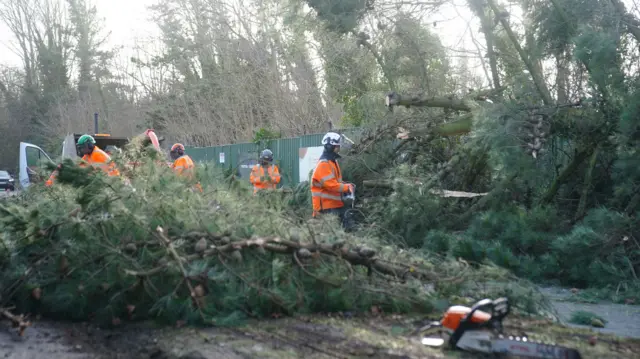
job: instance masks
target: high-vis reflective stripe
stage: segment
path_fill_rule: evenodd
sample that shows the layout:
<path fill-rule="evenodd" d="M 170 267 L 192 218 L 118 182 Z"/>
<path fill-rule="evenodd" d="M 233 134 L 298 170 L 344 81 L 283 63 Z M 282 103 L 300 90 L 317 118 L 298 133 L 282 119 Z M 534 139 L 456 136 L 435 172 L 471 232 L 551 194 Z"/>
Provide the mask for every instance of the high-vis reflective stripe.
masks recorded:
<path fill-rule="evenodd" d="M 278 170 L 277 166 L 272 164 L 266 167 L 266 175 L 272 178 L 270 182 L 262 182 L 260 177 L 265 177 L 265 167 L 257 163 L 252 169 L 250 176 L 250 181 L 253 185 L 254 189 L 254 194 L 260 190 L 267 189 L 275 189 L 280 181 L 281 177 Z"/>
<path fill-rule="evenodd" d="M 312 197 L 317 197 L 330 199 L 337 200 L 342 200 L 342 197 L 338 195 L 333 195 L 325 193 L 319 192 L 313 192 L 312 195 Z"/>
<path fill-rule="evenodd" d="M 115 163 L 111 162 L 111 158 L 108 154 L 96 146 L 91 154 L 83 156 L 82 160 L 89 164 L 102 170 L 110 176 L 117 176 L 121 173 L 115 168 Z M 79 166 L 83 166 L 82 162 Z"/>
<path fill-rule="evenodd" d="M 323 187 L 321 186 L 327 181 L 336 177 L 335 174 L 332 173 L 332 174 L 326 176 L 320 179 L 319 183 L 318 184 L 319 187 Z"/>
<path fill-rule="evenodd" d="M 183 155 L 174 161 L 171 167 L 178 175 L 185 175 L 189 177 L 193 177 L 195 173 L 193 173 L 195 166 L 191 158 L 187 155 Z"/>

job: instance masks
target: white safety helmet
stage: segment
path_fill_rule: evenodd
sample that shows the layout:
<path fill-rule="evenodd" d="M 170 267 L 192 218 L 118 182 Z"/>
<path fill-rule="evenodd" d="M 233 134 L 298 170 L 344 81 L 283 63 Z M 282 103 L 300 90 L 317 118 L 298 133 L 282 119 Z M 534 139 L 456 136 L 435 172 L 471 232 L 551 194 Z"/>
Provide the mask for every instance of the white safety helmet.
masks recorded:
<path fill-rule="evenodd" d="M 337 146 L 341 146 L 342 144 L 342 136 L 339 134 L 335 132 L 330 132 L 326 133 L 322 140 L 322 144 L 326 146 L 326 145 Z"/>

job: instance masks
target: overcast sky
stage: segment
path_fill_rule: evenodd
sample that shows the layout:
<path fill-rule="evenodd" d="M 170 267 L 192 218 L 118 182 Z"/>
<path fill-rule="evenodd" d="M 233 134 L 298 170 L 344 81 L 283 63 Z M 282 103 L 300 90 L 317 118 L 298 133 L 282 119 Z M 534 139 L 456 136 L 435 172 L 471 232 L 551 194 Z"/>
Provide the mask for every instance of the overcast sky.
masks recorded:
<path fill-rule="evenodd" d="M 88 0 L 97 5 L 98 13 L 104 20 L 105 29 L 112 32 L 108 43 L 111 47 L 124 46 L 124 50 L 120 54 L 125 60 L 132 56 L 131 50 L 138 39 L 146 39 L 160 33 L 150 18 L 150 13 L 146 8 L 159 0 Z M 431 25 L 436 21 L 436 27 L 430 29 L 437 33 L 445 46 L 456 51 L 450 54 L 462 54 L 457 51 L 477 51 L 472 41 L 472 35 L 483 44 L 482 34 L 478 32 L 479 24 L 466 7 L 466 0 L 453 0 L 443 7 L 436 13 L 424 19 L 425 23 Z M 3 23 L 0 23 L 0 64 L 16 66 L 21 66 L 20 58 L 10 49 L 16 45 L 13 36 Z M 510 5 L 510 12 L 513 21 L 520 22 L 519 16 L 520 12 L 518 7 Z M 638 13 L 634 0 L 623 0 L 629 10 L 636 14 Z M 476 68 L 478 74 L 482 69 Z M 477 67 L 478 62 L 474 61 Z M 473 66 L 473 62 L 468 65 Z"/>
<path fill-rule="evenodd" d="M 104 20 L 105 29 L 112 32 L 108 42 L 110 46 L 124 46 L 126 50 L 133 47 L 137 39 L 150 37 L 159 33 L 158 29 L 150 19 L 150 13 L 147 9 L 148 6 L 158 2 L 158 0 L 92 0 L 97 7 L 98 13 Z M 468 33 L 467 23 L 472 17 L 469 11 L 463 6 L 465 0 L 452 1 L 458 6 L 446 5 L 437 13 L 425 20 L 426 24 L 437 20 L 437 26 L 432 30 L 438 33 L 445 46 L 462 49 L 466 47 L 472 46 L 471 39 Z M 7 65 L 20 66 L 21 62 L 19 57 L 13 52 L 12 47 L 16 45 L 13 36 L 3 23 L 0 23 L 0 63 Z M 471 30 L 477 32 L 477 24 Z M 125 52 L 122 56 L 130 57 Z"/>

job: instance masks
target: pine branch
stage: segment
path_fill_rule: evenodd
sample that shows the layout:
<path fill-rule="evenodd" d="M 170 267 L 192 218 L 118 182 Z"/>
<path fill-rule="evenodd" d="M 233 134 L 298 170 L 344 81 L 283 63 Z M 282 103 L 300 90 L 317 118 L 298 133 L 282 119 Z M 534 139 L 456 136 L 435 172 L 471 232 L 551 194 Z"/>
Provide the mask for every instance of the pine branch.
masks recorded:
<path fill-rule="evenodd" d="M 375 251 L 365 247 L 358 247 L 350 248 L 343 243 L 332 244 L 312 243 L 306 244 L 285 240 L 278 237 L 260 238 L 240 240 L 219 246 L 214 246 L 202 252 L 176 258 L 175 250 L 168 249 L 177 262 L 189 262 L 203 258 L 214 258 L 221 254 L 227 254 L 252 248 L 262 248 L 267 251 L 277 254 L 286 254 L 290 255 L 304 253 L 318 253 L 346 260 L 352 265 L 370 267 L 386 275 L 402 278 L 411 277 L 428 281 L 437 280 L 437 274 L 421 269 L 416 265 L 395 263 L 385 263 L 375 258 Z M 170 264 L 164 263 L 154 268 L 144 271 L 124 270 L 127 275 L 144 277 L 157 275 L 165 271 Z M 219 241 L 221 237 L 217 235 L 202 237 L 212 241 Z"/>

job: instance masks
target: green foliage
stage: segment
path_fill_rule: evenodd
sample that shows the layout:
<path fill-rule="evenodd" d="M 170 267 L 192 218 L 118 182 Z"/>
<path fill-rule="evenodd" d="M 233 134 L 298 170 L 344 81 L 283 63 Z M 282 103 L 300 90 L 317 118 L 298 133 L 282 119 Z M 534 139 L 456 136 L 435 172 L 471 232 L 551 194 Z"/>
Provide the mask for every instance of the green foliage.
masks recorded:
<path fill-rule="evenodd" d="M 367 12 L 373 9 L 373 0 L 304 0 L 310 7 L 316 11 L 318 18 L 324 21 L 329 30 L 342 34 L 352 31 L 357 27 L 359 22 Z"/>
<path fill-rule="evenodd" d="M 252 142 L 257 144 L 261 144 L 265 142 L 269 142 L 276 139 L 282 138 L 282 134 L 265 128 L 260 128 L 255 134 L 253 139 Z"/>
<path fill-rule="evenodd" d="M 404 251 L 366 234 L 357 237 L 343 233 L 333 220 L 323 219 L 307 222 L 296 206 L 308 206 L 308 185 L 301 185 L 292 196 L 253 196 L 247 184 L 235 185 L 214 169 L 200 166 L 196 178 L 204 188 L 204 193 L 191 190 L 192 180 L 177 177 L 164 165 L 159 153 L 134 140 L 130 148 L 114 160 L 129 177 L 130 185 L 118 177 L 108 177 L 101 172 L 79 167 L 71 162 L 64 162 L 55 185 L 48 189 L 35 184 L 22 195 L 0 205 L 0 236 L 12 255 L 2 257 L 0 284 L 3 307 L 9 300 L 19 311 L 43 314 L 49 317 L 79 320 L 93 319 L 100 323 L 154 318 L 165 324 L 183 320 L 189 323 L 231 325 L 248 317 L 265 317 L 275 313 L 315 312 L 367 310 L 374 304 L 391 311 L 430 311 L 431 303 L 447 293 L 425 291 L 423 283 L 414 279 L 399 283 L 376 274 L 368 277 L 366 268 L 347 264 L 345 260 L 326 252 L 316 259 L 293 257 L 283 242 L 266 243 L 276 237 L 303 244 L 320 243 L 330 245 L 340 243 L 377 249 L 377 258 L 434 274 L 434 281 L 459 274 L 464 264 L 446 259 L 425 258 L 415 251 Z M 488 266 L 465 273 L 471 282 L 502 281 L 509 275 Z M 126 168 L 132 157 L 139 160 L 135 168 Z M 31 295 L 35 287 L 43 291 L 40 299 Z"/>
<path fill-rule="evenodd" d="M 580 325 L 597 326 L 599 327 L 601 325 L 594 325 L 594 323 L 602 323 L 602 328 L 607 322 L 605 319 L 593 313 L 585 311 L 576 311 L 571 314 L 569 321 L 571 323 Z"/>
<path fill-rule="evenodd" d="M 445 48 L 438 37 L 422 24 L 420 19 L 412 14 L 400 12 L 394 17 L 393 28 L 381 34 L 380 40 L 381 55 L 387 65 L 386 74 L 393 79 L 396 86 L 393 90 L 410 89 L 420 88 L 432 95 L 449 94 L 457 90 L 451 86 L 450 76 L 451 69 Z"/>
<path fill-rule="evenodd" d="M 448 252 L 453 256 L 480 263 L 488 260 L 500 266 L 514 271 L 517 275 L 539 281 L 554 281 L 563 285 L 587 288 L 612 288 L 615 284 L 618 292 L 625 292 L 620 298 L 633 298 L 637 293 L 636 288 L 640 283 L 635 275 L 640 254 L 639 247 L 629 242 L 637 235 L 638 222 L 634 218 L 603 209 L 594 209 L 569 232 L 565 233 L 557 219 L 558 213 L 552 208 L 541 208 L 527 213 L 516 210 L 505 210 L 494 212 L 485 212 L 474 219 L 466 231 L 458 240 L 442 232 L 429 233 L 422 249 L 443 253 L 443 248 L 449 248 Z"/>
<path fill-rule="evenodd" d="M 450 251 L 451 247 L 456 239 L 452 234 L 439 230 L 430 230 L 425 237 L 423 243 L 422 247 L 424 251 L 431 252 L 441 254 L 446 254 Z"/>

